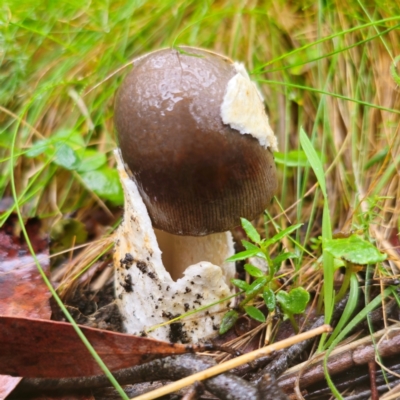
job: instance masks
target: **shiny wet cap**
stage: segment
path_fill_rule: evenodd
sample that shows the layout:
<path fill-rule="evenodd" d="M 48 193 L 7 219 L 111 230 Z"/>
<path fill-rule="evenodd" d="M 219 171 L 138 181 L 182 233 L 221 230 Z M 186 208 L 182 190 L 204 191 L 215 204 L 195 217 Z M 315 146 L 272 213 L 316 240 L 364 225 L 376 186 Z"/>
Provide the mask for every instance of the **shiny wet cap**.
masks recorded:
<path fill-rule="evenodd" d="M 271 151 L 250 134 L 243 134 L 222 121 L 221 108 L 229 81 L 237 75 L 235 64 L 228 58 L 202 49 L 181 47 L 179 51 L 175 49 L 165 49 L 150 53 L 137 59 L 117 94 L 115 106 L 115 124 L 123 159 L 130 170 L 150 215 L 154 227 L 174 234 L 199 236 L 228 230 L 240 224 L 240 217 L 251 219 L 262 213 L 269 203 L 277 187 L 276 169 Z"/>

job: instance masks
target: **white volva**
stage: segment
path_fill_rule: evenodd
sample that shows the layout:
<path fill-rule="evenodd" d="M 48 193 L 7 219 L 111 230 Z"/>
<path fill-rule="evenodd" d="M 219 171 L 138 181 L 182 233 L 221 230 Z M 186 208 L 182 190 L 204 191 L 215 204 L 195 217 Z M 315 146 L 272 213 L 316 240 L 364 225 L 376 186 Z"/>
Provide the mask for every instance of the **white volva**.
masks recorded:
<path fill-rule="evenodd" d="M 269 120 L 264 108 L 263 99 L 254 82 L 251 81 L 247 72 L 243 64 L 235 62 L 235 66 L 237 74 L 229 80 L 221 107 L 221 116 L 223 123 L 238 131 L 243 134 L 249 134 L 258 139 L 261 145 L 265 147 L 270 147 L 273 151 L 277 151 L 277 140 L 269 124 Z"/>
<path fill-rule="evenodd" d="M 125 196 L 125 204 L 124 219 L 116 233 L 116 242 L 114 260 L 116 271 L 115 287 L 118 307 L 122 315 L 125 329 L 128 333 L 139 335 L 146 332 L 148 328 L 167 321 L 177 316 L 221 300 L 232 294 L 229 283 L 235 272 L 234 263 L 224 263 L 224 260 L 234 254 L 233 242 L 230 231 L 197 238 L 191 237 L 182 237 L 170 235 L 174 242 L 168 245 L 175 248 L 175 255 L 170 262 L 175 263 L 178 271 L 170 273 L 182 277 L 174 281 L 164 266 L 158 240 L 166 240 L 161 233 L 160 238 L 153 229 L 149 215 L 135 183 L 127 174 L 119 150 L 115 150 L 118 166 L 118 170 Z M 226 310 L 227 302 L 223 302 L 205 310 L 194 314 L 180 321 L 181 325 L 167 325 L 150 332 L 148 336 L 161 340 L 169 341 L 196 342 L 216 334 L 223 314 Z M 215 265 L 208 261 L 212 261 L 222 266 Z"/>

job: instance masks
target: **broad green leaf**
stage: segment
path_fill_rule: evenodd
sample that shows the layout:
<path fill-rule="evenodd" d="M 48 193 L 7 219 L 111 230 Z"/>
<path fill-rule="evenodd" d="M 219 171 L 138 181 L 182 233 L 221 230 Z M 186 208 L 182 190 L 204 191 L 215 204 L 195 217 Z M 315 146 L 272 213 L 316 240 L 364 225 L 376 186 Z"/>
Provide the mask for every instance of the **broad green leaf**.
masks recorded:
<path fill-rule="evenodd" d="M 231 279 L 231 283 L 240 289 L 245 291 L 249 289 L 250 285 L 246 282 L 242 280 L 238 279 Z"/>
<path fill-rule="evenodd" d="M 80 154 L 81 161 L 77 169 L 79 173 L 86 172 L 98 169 L 105 164 L 107 160 L 106 155 L 98 151 L 91 149 L 85 149 L 82 153 L 78 152 L 79 156 Z"/>
<path fill-rule="evenodd" d="M 323 166 L 321 162 L 320 158 L 317 153 L 308 137 L 303 128 L 300 128 L 300 142 L 303 149 L 306 154 L 308 159 L 315 174 L 320 187 L 323 194 L 325 198 L 327 197 L 326 184 Z"/>
<path fill-rule="evenodd" d="M 346 238 L 333 239 L 324 241 L 324 251 L 326 251 L 333 255 L 334 257 L 343 259 L 352 263 L 360 265 L 373 264 L 380 262 L 386 259 L 387 255 L 379 252 L 379 251 L 374 245 L 367 241 L 356 235 L 351 235 L 350 237 Z"/>
<path fill-rule="evenodd" d="M 264 290 L 263 294 L 263 298 L 266 305 L 269 311 L 271 312 L 275 310 L 276 302 L 274 291 L 269 288 L 268 288 Z"/>
<path fill-rule="evenodd" d="M 100 168 L 102 169 L 82 173 L 80 175 L 87 188 L 94 192 L 103 199 L 108 200 L 117 205 L 123 205 L 123 194 L 117 170 L 112 169 L 107 167 Z"/>
<path fill-rule="evenodd" d="M 244 269 L 248 272 L 250 276 L 257 278 L 263 277 L 264 275 L 264 273 L 258 268 L 250 264 L 245 264 L 244 267 Z"/>
<path fill-rule="evenodd" d="M 260 322 L 262 323 L 266 321 L 265 315 L 258 309 L 256 307 L 252 306 L 247 306 L 243 308 L 247 314 L 248 315 L 255 320 Z"/>
<path fill-rule="evenodd" d="M 244 260 L 250 257 L 256 256 L 262 258 L 266 259 L 265 255 L 262 252 L 259 248 L 255 248 L 257 249 L 248 250 L 238 253 L 230 257 L 226 260 L 228 262 L 232 262 L 242 260 Z"/>
<path fill-rule="evenodd" d="M 251 223 L 251 222 L 244 218 L 241 218 L 241 224 L 247 235 L 254 243 L 258 244 L 261 242 L 261 238 L 259 234 L 252 224 Z"/>
<path fill-rule="evenodd" d="M 254 244 L 249 242 L 245 240 L 242 240 L 241 242 L 243 246 L 246 250 L 259 249 L 259 247 Z"/>
<path fill-rule="evenodd" d="M 68 170 L 75 170 L 78 166 L 80 162 L 79 158 L 75 151 L 67 144 L 62 143 L 57 146 L 57 148 L 53 162 L 58 165 Z"/>
<path fill-rule="evenodd" d="M 262 290 L 262 289 L 268 282 L 270 277 L 264 276 L 261 277 L 256 279 L 249 287 L 246 291 L 246 295 L 249 296 L 254 294 Z"/>
<path fill-rule="evenodd" d="M 267 240 L 265 240 L 262 244 L 263 247 L 267 247 L 281 240 L 285 237 L 289 235 L 291 233 L 296 230 L 304 224 L 300 223 L 299 224 L 293 225 L 281 231 L 276 234 L 271 238 Z"/>
<path fill-rule="evenodd" d="M 222 319 L 219 331 L 220 336 L 221 335 L 225 333 L 234 326 L 239 317 L 239 315 L 235 310 L 231 310 L 224 315 Z"/>
<path fill-rule="evenodd" d="M 304 312 L 308 303 L 310 299 L 310 294 L 303 288 L 299 288 L 292 289 L 289 293 L 282 290 L 277 293 L 276 298 L 277 301 L 280 305 L 285 313 L 294 314 L 299 314 Z"/>

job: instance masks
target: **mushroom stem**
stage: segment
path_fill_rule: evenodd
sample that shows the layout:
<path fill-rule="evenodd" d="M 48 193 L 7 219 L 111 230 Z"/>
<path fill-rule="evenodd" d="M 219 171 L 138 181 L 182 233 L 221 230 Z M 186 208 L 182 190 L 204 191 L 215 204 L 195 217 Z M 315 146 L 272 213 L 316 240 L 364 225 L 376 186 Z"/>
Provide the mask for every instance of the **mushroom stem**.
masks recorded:
<path fill-rule="evenodd" d="M 145 205 L 134 181 L 130 179 L 118 150 L 115 150 L 119 173 L 125 196 L 125 208 L 124 219 L 116 233 L 116 243 L 114 257 L 114 263 L 116 268 L 115 283 L 117 303 L 124 320 L 124 326 L 127 332 L 138 335 L 155 325 L 163 323 L 177 316 L 224 299 L 232 294 L 229 283 L 234 274 L 234 263 L 224 263 L 224 260 L 234 254 L 233 242 L 230 231 L 198 238 L 169 235 L 161 231 L 155 232 Z M 187 343 L 209 338 L 217 332 L 223 314 L 229 301 L 225 301 L 211 307 L 207 310 L 197 313 L 181 323 L 165 326 L 152 331 L 149 335 L 160 340 Z M 169 265 L 169 272 L 165 267 L 164 263 Z M 166 250 L 163 257 L 162 250 Z"/>
<path fill-rule="evenodd" d="M 164 266 L 171 276 L 174 281 L 182 277 L 188 266 L 206 260 L 215 265 L 225 265 L 226 254 L 233 253 L 231 233 L 227 232 L 218 233 L 199 237 L 174 235 L 160 230 L 154 229 L 159 247 L 162 253 L 162 261 Z"/>

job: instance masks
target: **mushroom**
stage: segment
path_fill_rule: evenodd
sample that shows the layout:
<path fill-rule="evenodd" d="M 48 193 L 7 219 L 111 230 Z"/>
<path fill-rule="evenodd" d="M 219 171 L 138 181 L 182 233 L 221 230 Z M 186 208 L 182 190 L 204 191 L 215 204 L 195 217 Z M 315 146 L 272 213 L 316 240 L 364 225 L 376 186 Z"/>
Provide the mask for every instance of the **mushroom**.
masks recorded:
<path fill-rule="evenodd" d="M 151 331 L 151 336 L 164 340 L 187 342 L 208 338 L 216 331 L 228 301 L 219 302 L 231 294 L 230 281 L 234 274 L 234 265 L 223 261 L 234 253 L 232 237 L 228 230 L 240 224 L 240 217 L 253 219 L 267 207 L 277 187 L 276 170 L 271 150 L 276 150 L 276 139 L 269 125 L 262 98 L 256 86 L 250 79 L 243 65 L 210 51 L 189 47 L 179 49 L 163 49 L 143 56 L 135 60 L 133 69 L 128 75 L 118 91 L 115 106 L 115 123 L 120 147 L 116 152 L 119 173 L 125 196 L 125 209 L 124 220 L 117 232 L 115 259 L 117 302 L 123 316 L 125 329 L 131 333 L 137 334 L 174 317 L 208 304 L 220 302 L 182 322 Z"/>

